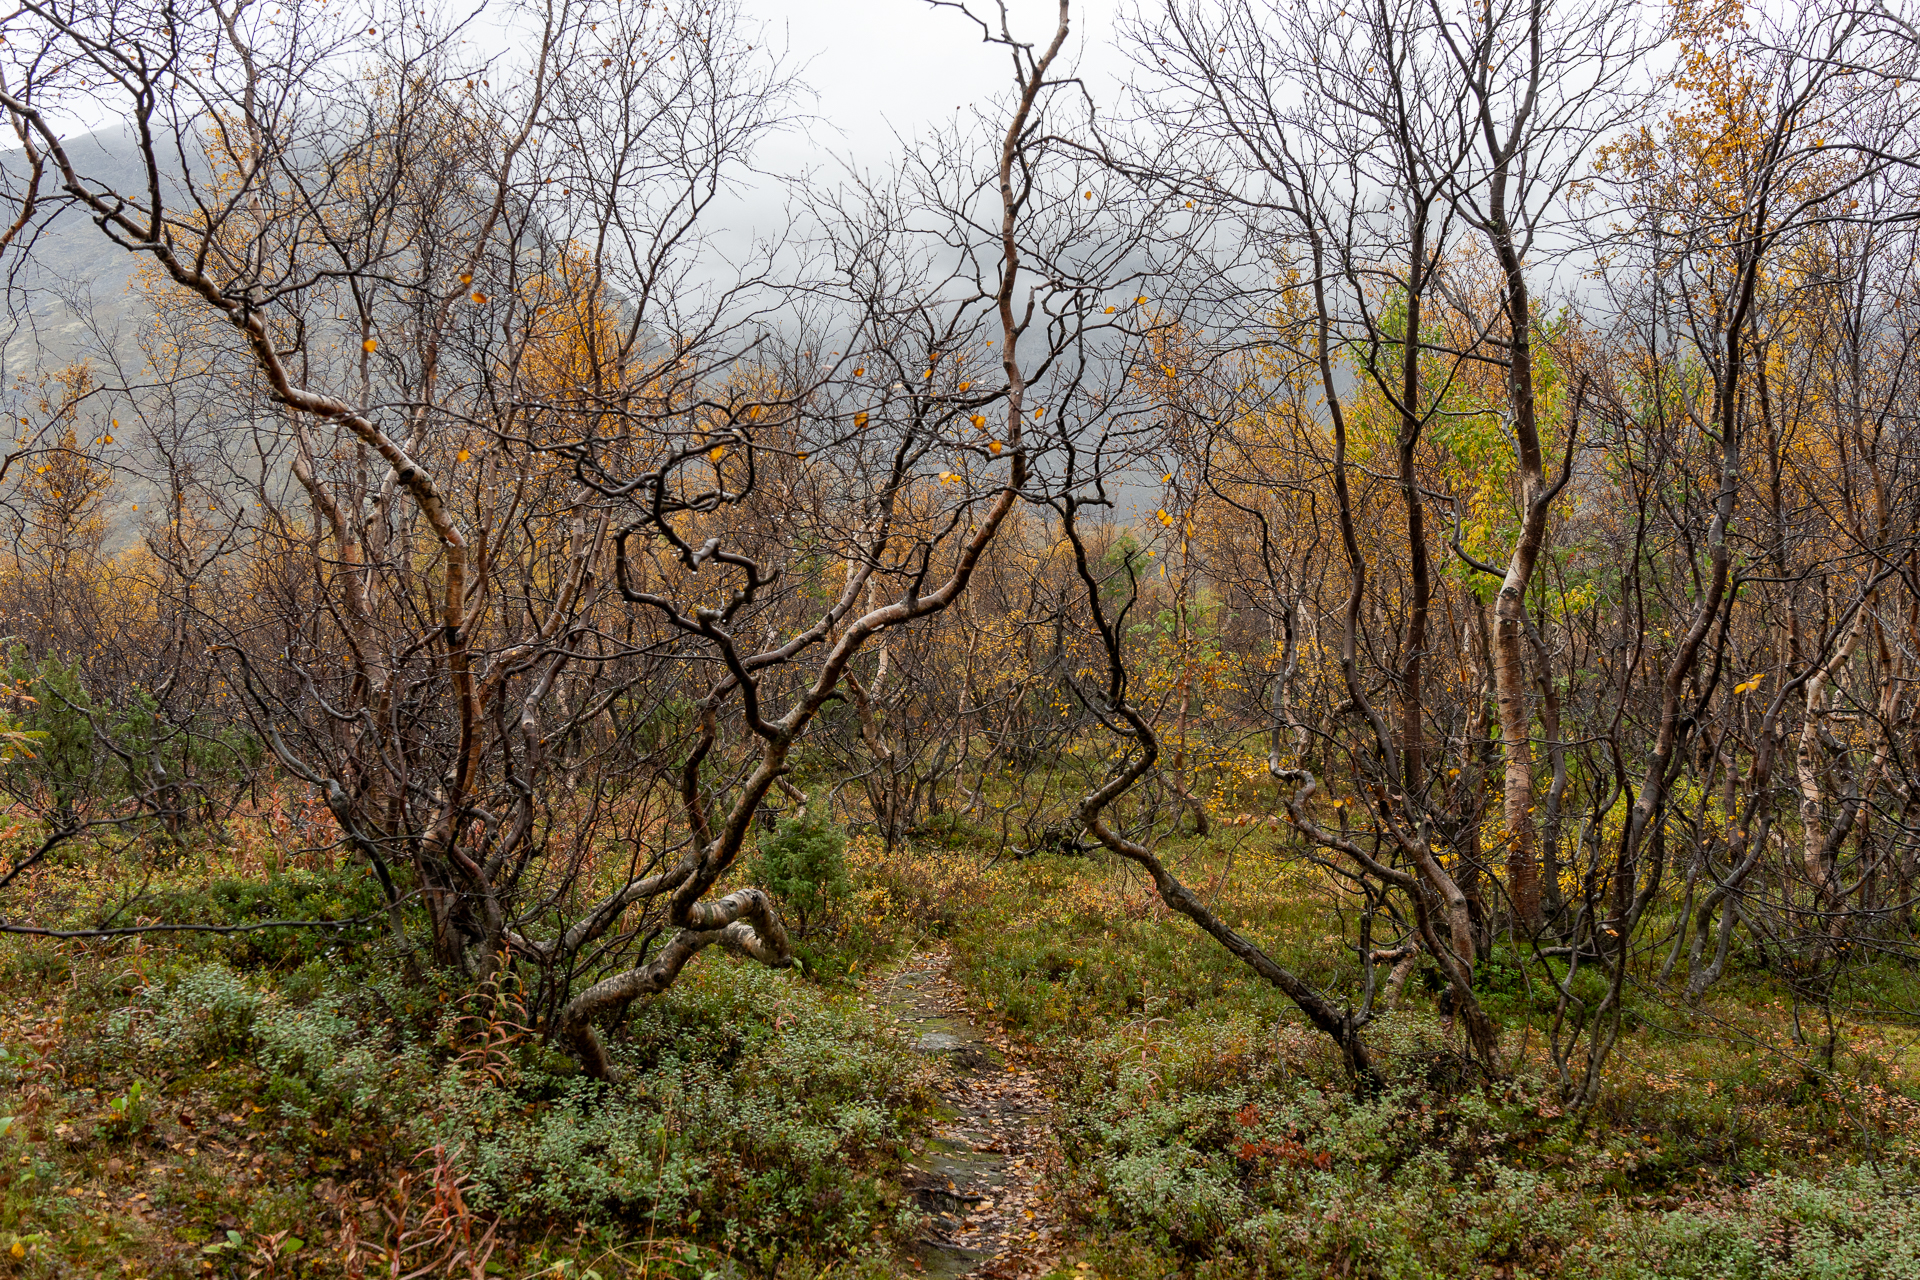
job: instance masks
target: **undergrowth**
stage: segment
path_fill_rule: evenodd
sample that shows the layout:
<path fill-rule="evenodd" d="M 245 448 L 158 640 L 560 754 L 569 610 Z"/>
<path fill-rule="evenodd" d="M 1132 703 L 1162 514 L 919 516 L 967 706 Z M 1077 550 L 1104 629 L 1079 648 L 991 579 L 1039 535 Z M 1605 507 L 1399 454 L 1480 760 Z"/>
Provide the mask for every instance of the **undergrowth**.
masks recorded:
<path fill-rule="evenodd" d="M 1910 1034 L 1901 1027 L 1849 1021 L 1833 1072 L 1811 1071 L 1807 1046 L 1794 1042 L 1788 1002 L 1757 973 L 1743 973 L 1709 1004 L 1689 1009 L 1652 984 L 1635 989 L 1600 1104 L 1586 1115 L 1568 1115 L 1544 1052 L 1542 1001 L 1497 948 L 1480 979 L 1504 1024 L 1514 1075 L 1494 1084 L 1475 1071 L 1425 983 L 1410 982 L 1402 1005 L 1368 1030 L 1390 1082 L 1373 1096 L 1357 1096 L 1330 1046 L 1279 994 L 1163 905 L 1136 872 L 1098 859 L 1045 856 L 993 866 L 973 893 L 945 895 L 958 970 L 983 1006 L 1050 1060 L 1059 1088 L 1059 1132 L 1071 1178 L 1060 1199 L 1079 1226 L 1093 1271 L 1118 1277 L 1519 1276 L 1693 1277 L 1902 1276 L 1920 1273 L 1920 1228 L 1909 1194 L 1920 1111 Z M 1171 851 L 1181 875 L 1249 936 L 1327 990 L 1354 992 L 1360 976 L 1327 886 L 1273 854 L 1191 840 Z M 1744 1039 L 1716 1034 L 1737 1003 Z M 899 879 L 939 876 L 904 864 L 884 873 Z"/>
<path fill-rule="evenodd" d="M 536 1035 L 512 985 L 476 997 L 393 948 L 368 877 L 348 867 L 248 863 L 246 835 L 186 850 L 179 869 L 144 867 L 140 918 L 251 922 L 300 916 L 354 921 L 336 928 L 77 942 L 5 939 L 0 957 L 0 1274 L 37 1277 L 599 1276 L 877 1277 L 910 1274 L 919 1213 L 901 1191 L 901 1168 L 931 1123 L 934 1100 L 914 1054 L 864 997 L 867 976 L 914 948 L 943 942 L 980 1010 L 1047 1066 L 1063 1163 L 1054 1204 L 1082 1244 L 1064 1265 L 1075 1274 L 1117 1277 L 1867 1277 L 1920 1275 L 1920 1229 L 1909 1194 L 1920 1108 L 1912 1030 L 1841 1009 L 1833 1067 L 1815 1069 L 1786 994 L 1757 966 L 1736 971 L 1705 1005 L 1688 1007 L 1643 974 L 1595 1109 L 1569 1115 L 1543 1048 L 1543 999 L 1499 947 L 1480 970 L 1515 1070 L 1496 1083 L 1471 1068 L 1429 985 L 1418 977 L 1368 1033 L 1388 1083 L 1358 1096 L 1328 1046 L 1278 993 L 1167 909 L 1137 872 L 1093 856 L 999 859 L 956 820 L 907 845 L 793 829 L 741 875 L 810 880 L 805 969 L 777 972 L 710 953 L 608 1034 L 620 1082 L 591 1081 Z M 1226 918 L 1325 989 L 1352 992 L 1359 976 L 1338 894 L 1259 832 L 1171 848 L 1178 872 Z M 113 901 L 114 879 L 76 850 L 25 887 L 39 919 L 91 919 Z M 1858 971 L 1861 991 L 1909 991 L 1915 976 L 1883 965 Z"/>
<path fill-rule="evenodd" d="M 638 1005 L 609 1041 L 625 1077 L 616 1085 L 589 1080 L 536 1036 L 513 989 L 475 996 L 423 969 L 374 923 L 349 928 L 66 942 L 13 938 L 0 943 L 0 984 L 11 996 L 0 1019 L 0 1275 L 39 1277 L 601 1276 L 890 1274 L 920 1216 L 900 1192 L 899 1164 L 922 1130 L 931 1102 L 914 1057 L 846 982 L 811 981 L 711 952 L 664 995 Z M 139 918 L 185 916 L 238 923 L 292 916 L 349 917 L 371 901 L 365 876 L 350 870 L 257 868 L 190 891 L 153 875 Z M 88 918 L 114 887 L 103 877 L 42 890 L 34 902 L 41 919 Z M 881 954 L 848 930 L 831 928 L 827 911 L 818 944 L 852 957 Z M 193 855 L 218 866 L 232 851 L 209 847 Z"/>

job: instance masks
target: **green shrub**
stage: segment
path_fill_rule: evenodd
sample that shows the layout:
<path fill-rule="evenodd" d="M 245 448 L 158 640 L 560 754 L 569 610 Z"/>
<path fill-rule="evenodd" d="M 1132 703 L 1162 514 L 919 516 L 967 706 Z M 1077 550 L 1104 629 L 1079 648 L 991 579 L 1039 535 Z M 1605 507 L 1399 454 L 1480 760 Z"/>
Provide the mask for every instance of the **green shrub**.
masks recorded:
<path fill-rule="evenodd" d="M 184 779 L 189 790 L 200 793 L 211 787 L 237 784 L 258 770 L 265 761 L 265 743 L 242 726 L 233 724 L 209 725 L 203 717 L 190 718 L 184 726 L 170 721 L 160 703 L 146 690 L 135 688 L 129 693 L 107 731 L 112 741 L 113 794 L 158 797 L 169 783 L 179 788 Z M 184 808 L 175 818 L 190 824 L 200 821 L 201 807 L 184 793 L 170 797 L 170 803 Z"/>
<path fill-rule="evenodd" d="M 200 1059 L 251 1052 L 255 1020 L 263 998 L 246 980 L 221 964 L 212 963 L 189 970 L 170 985 L 150 989 L 142 1001 L 112 1016 L 110 1028 L 136 1045 L 183 1058 Z"/>
<path fill-rule="evenodd" d="M 1737 1166 L 1700 1179 L 1709 1144 L 1743 1122 L 1717 1097 L 1673 1093 L 1642 1100 L 1618 1093 L 1611 1122 L 1580 1124 L 1560 1114 L 1551 1082 L 1524 1074 L 1495 1086 L 1437 1091 L 1426 1077 L 1446 1038 L 1436 1023 L 1402 1014 L 1375 1025 L 1373 1040 L 1392 1081 L 1374 1097 L 1355 1097 L 1321 1044 L 1296 1024 L 1245 1017 L 1220 1023 L 1128 1029 L 1063 1059 L 1062 1136 L 1083 1214 L 1114 1274 L 1273 1277 L 1350 1274 L 1389 1279 L 1528 1276 L 1766 1280 L 1920 1275 L 1920 1211 L 1909 1194 L 1912 1166 L 1894 1152 L 1879 1171 L 1845 1166 L 1766 1178 L 1742 1190 Z"/>
<path fill-rule="evenodd" d="M 111 1015 L 108 1029 L 120 1043 L 169 1065 L 223 1058 L 249 1065 L 261 1074 L 260 1100 L 288 1119 L 355 1117 L 396 1121 L 414 1111 L 415 1092 L 428 1070 L 423 1049 L 403 1036 L 398 1043 L 378 1046 L 338 992 L 321 991 L 305 1004 L 293 1004 L 279 991 L 262 991 L 221 963 L 209 963 L 187 971 L 170 984 L 155 984 L 140 1001 Z"/>
<path fill-rule="evenodd" d="M 846 839 L 844 830 L 825 821 L 811 803 L 803 817 L 782 819 L 771 835 L 761 839 L 750 870 L 755 880 L 777 899 L 795 935 L 807 936 L 851 890 L 845 857 Z"/>
<path fill-rule="evenodd" d="M 149 691 L 135 687 L 114 703 L 88 689 L 79 664 L 32 656 L 20 645 L 9 652 L 3 675 L 29 697 L 18 716 L 0 724 L 6 749 L 0 752 L 0 784 L 56 830 L 69 830 L 107 811 L 124 817 L 133 799 L 147 816 L 160 818 L 171 839 L 184 829 L 202 826 L 217 809 L 216 793 L 244 784 L 266 762 L 265 744 L 243 726 L 192 714 L 172 716 Z"/>
<path fill-rule="evenodd" d="M 1667 1212 L 1632 1215 L 1616 1212 L 1593 1240 L 1572 1251 L 1565 1272 L 1620 1279 L 1654 1277 L 1666 1280 L 1829 1280 L 1920 1275 L 1920 1209 L 1912 1196 L 1909 1170 L 1875 1171 L 1857 1167 L 1836 1169 L 1817 1179 L 1775 1175 L 1746 1192 L 1730 1189 L 1701 1205 Z"/>
<path fill-rule="evenodd" d="M 719 961 L 703 967 L 636 1011 L 625 1038 L 613 1043 L 626 1078 L 619 1084 L 548 1075 L 525 1064 L 489 1075 L 448 1073 L 423 1137 L 457 1151 L 480 1186 L 477 1204 L 519 1216 L 614 1225 L 712 1240 L 762 1266 L 798 1254 L 818 1259 L 855 1257 L 876 1239 L 893 1236 L 917 1216 L 901 1197 L 897 1167 L 929 1102 L 903 1041 L 857 999 L 839 998 L 758 965 Z"/>
<path fill-rule="evenodd" d="M 377 882 L 364 866 L 345 862 L 333 871 L 288 870 L 257 881 L 222 876 L 193 886 L 155 890 L 148 897 L 145 910 L 157 922 L 247 925 L 273 919 L 340 920 L 375 915 L 383 901 Z M 385 920 L 377 917 L 361 924 L 334 928 L 274 928 L 214 939 L 185 939 L 177 944 L 184 951 L 198 949 L 243 970 L 263 967 L 297 970 L 316 961 L 337 970 L 339 954 L 349 947 L 357 951 L 385 935 Z"/>
<path fill-rule="evenodd" d="M 359 1040 L 354 1023 L 344 1015 L 337 997 L 326 996 L 298 1009 L 270 1002 L 255 1018 L 256 1060 L 269 1075 L 268 1096 L 288 1118 L 329 1117 L 345 1113 L 378 1113 L 394 1100 L 390 1087 L 392 1065 Z"/>
<path fill-rule="evenodd" d="M 32 659 L 23 647 L 13 648 L 5 675 L 32 699 L 18 717 L 18 730 L 34 735 L 26 751 L 12 751 L 4 775 L 10 792 L 36 810 L 44 809 L 44 818 L 58 830 L 76 828 L 102 789 L 103 750 L 96 741 L 94 700 L 82 683 L 77 665 Z"/>

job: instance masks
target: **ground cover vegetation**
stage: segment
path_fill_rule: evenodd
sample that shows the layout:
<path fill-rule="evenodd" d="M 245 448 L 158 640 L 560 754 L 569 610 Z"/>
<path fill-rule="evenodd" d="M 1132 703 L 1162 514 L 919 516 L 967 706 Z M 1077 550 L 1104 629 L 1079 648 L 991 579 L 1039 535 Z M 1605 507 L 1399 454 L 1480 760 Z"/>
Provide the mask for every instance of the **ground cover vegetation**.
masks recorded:
<path fill-rule="evenodd" d="M 993 1259 L 999 1274 L 1901 1276 L 1920 1268 L 1915 1207 L 1920 457 L 1914 444 L 1919 31 L 1900 7 L 1174 0 L 1133 7 L 1114 30 L 1133 80 L 1103 102 L 1070 63 L 1078 13 L 953 9 L 954 32 L 1004 54 L 1009 80 L 885 167 L 793 184 L 788 229 L 723 255 L 712 222 L 804 111 L 805 88 L 745 10 L 689 0 L 557 1 L 496 14 L 526 47 L 478 61 L 462 15 L 346 4 L 37 0 L 0 15 L 0 102 L 19 144 L 0 169 L 0 252 L 16 327 L 0 485 L 0 792 L 0 1272 L 32 1276 L 898 1275 L 923 1267 L 925 1216 L 903 1173 L 941 1117 L 928 1066 L 873 998 L 875 976 L 930 945 L 1053 1084 L 1058 1257 Z M 48 259 L 76 228 L 133 273 L 134 332 L 110 327 Z M 52 297 L 84 349 L 55 361 L 36 333 Z"/>

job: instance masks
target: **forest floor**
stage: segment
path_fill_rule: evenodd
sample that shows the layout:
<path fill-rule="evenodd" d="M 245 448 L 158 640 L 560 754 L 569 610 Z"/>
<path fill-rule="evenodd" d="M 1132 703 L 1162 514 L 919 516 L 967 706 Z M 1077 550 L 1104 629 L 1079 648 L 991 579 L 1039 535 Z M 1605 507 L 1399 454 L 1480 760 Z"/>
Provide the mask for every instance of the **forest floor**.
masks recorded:
<path fill-rule="evenodd" d="M 1357 1095 L 1329 1044 L 1271 987 L 1165 907 L 1137 872 L 1099 859 L 1042 855 L 1015 863 L 933 837 L 909 847 L 852 842 L 848 896 L 798 941 L 805 967 L 776 971 L 715 952 L 608 1035 L 628 1075 L 617 1086 L 591 1081 L 530 1030 L 521 992 L 476 993 L 396 952 L 382 928 L 95 940 L 0 939 L 0 1280 L 365 1280 L 411 1274 L 448 1280 L 889 1280 L 925 1276 L 1013 1280 L 1318 1280 L 1322 1277 L 1604 1280 L 1920 1277 L 1920 1014 L 1920 972 L 1863 953 L 1827 1008 L 1808 1008 L 1755 954 L 1698 1006 L 1662 982 L 1655 953 L 1636 966 L 1599 1105 L 1568 1115 L 1546 1040 L 1555 1008 L 1517 950 L 1502 941 L 1480 967 L 1484 1002 L 1503 1026 L 1510 1070 L 1495 1080 L 1466 1062 L 1426 980 L 1368 1029 L 1388 1085 Z M 353 866 L 265 867 L 217 849 L 176 870 L 86 863 L 80 850 L 26 882 L 15 907 L 34 920 L 91 922 L 115 907 L 120 880 L 150 876 L 142 918 L 226 922 L 365 914 L 373 891 Z M 1167 855 L 1227 919 L 1326 990 L 1353 989 L 1338 896 L 1258 832 L 1230 828 L 1225 838 L 1180 840 Z M 1833 1035 L 1826 1061 L 1804 1032 L 1817 1023 Z"/>
<path fill-rule="evenodd" d="M 1053 1126 L 1054 1103 L 1029 1048 L 981 1025 L 954 975 L 947 948 L 940 946 L 915 952 L 869 985 L 878 1007 L 897 1020 L 916 1050 L 935 1062 L 940 1118 L 929 1140 L 908 1164 L 906 1187 L 930 1217 L 917 1245 L 928 1276 L 987 1276 L 995 1280 L 1024 1280 L 1044 1273 L 1061 1250 L 1062 1234 L 1047 1176 L 1062 1163 Z"/>

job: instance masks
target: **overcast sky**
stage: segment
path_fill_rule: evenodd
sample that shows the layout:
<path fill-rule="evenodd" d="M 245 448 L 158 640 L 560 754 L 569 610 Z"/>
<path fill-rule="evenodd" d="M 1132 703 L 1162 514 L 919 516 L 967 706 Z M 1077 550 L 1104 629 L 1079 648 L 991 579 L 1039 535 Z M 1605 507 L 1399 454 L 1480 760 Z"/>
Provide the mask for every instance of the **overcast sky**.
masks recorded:
<path fill-rule="evenodd" d="M 910 136 L 1008 88 L 1011 62 L 1003 49 L 982 43 L 977 26 L 952 8 L 936 8 L 925 0 L 743 0 L 748 15 L 767 24 L 775 46 L 786 44 L 816 97 L 820 127 L 782 142 L 783 158 L 767 157 L 773 168 L 799 168 L 808 157 L 851 154 L 862 166 L 880 168 L 897 149 L 895 133 Z M 1122 61 L 1110 43 L 1116 0 L 1074 0 L 1072 37 L 1067 53 L 1104 100 Z M 1058 0 L 1006 0 L 1016 35 L 1042 45 L 1052 35 Z"/>

